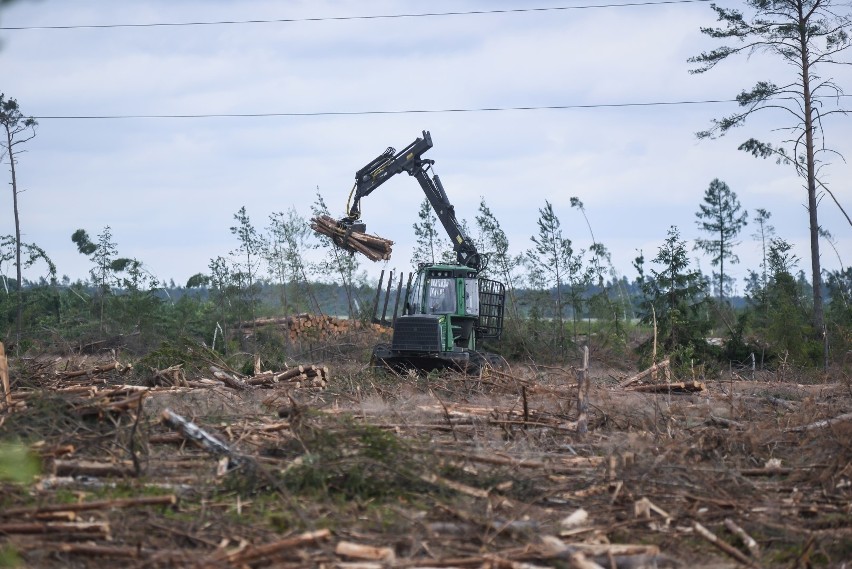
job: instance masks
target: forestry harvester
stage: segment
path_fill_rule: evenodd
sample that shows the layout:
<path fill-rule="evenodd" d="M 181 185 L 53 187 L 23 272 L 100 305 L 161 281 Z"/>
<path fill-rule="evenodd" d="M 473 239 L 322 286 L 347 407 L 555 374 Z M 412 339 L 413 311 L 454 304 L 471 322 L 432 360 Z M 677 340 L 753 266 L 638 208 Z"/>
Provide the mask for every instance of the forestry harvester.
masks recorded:
<path fill-rule="evenodd" d="M 434 161 L 421 157 L 433 145 L 429 131 L 423 131 L 423 135 L 398 153 L 391 147 L 356 172 L 355 183 L 347 208 L 348 215 L 337 222 L 335 243 L 348 250 L 364 252 L 362 247 L 352 242 L 353 236 L 365 234 L 366 224 L 361 220 L 360 201 L 397 174 L 405 172 L 417 180 L 451 241 L 457 258 L 455 263 L 421 264 L 412 285 L 410 277 L 405 293 L 401 314 L 397 316 L 397 307 L 394 311 L 392 342 L 375 346 L 372 358 L 373 364 L 399 369 L 429 370 L 451 368 L 476 374 L 485 365 L 497 365 L 503 360 L 499 356 L 478 350 L 479 341 L 499 338 L 502 332 L 506 287 L 500 282 L 482 277 L 483 259 L 459 222 L 438 176 L 430 172 Z M 373 311 L 378 310 L 378 301 Z"/>

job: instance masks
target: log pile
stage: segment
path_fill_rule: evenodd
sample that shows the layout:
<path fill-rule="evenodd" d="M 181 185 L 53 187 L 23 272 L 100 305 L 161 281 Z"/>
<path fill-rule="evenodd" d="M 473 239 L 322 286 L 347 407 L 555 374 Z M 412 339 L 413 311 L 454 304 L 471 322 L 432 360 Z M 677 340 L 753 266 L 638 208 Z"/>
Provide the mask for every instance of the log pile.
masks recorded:
<path fill-rule="evenodd" d="M 348 229 L 329 216 L 323 215 L 311 219 L 310 226 L 316 233 L 329 237 L 339 247 L 347 251 L 361 253 L 372 261 L 389 260 L 391 256 L 393 241 Z"/>
<path fill-rule="evenodd" d="M 337 338 L 355 333 L 369 332 L 386 333 L 386 329 L 378 324 L 365 324 L 357 320 L 342 319 L 327 315 L 319 315 L 307 313 L 274 318 L 260 318 L 242 323 L 241 328 L 247 335 L 251 335 L 251 330 L 257 327 L 275 326 L 281 328 L 292 343 L 303 339 L 324 340 Z"/>
<path fill-rule="evenodd" d="M 309 365 L 300 365 L 281 372 L 277 372 L 267 371 L 256 374 L 252 377 L 247 379 L 246 383 L 253 386 L 263 386 L 270 387 L 279 384 L 298 389 L 303 388 L 316 389 L 320 390 L 325 389 L 330 379 L 330 373 L 329 368 L 325 366 Z"/>

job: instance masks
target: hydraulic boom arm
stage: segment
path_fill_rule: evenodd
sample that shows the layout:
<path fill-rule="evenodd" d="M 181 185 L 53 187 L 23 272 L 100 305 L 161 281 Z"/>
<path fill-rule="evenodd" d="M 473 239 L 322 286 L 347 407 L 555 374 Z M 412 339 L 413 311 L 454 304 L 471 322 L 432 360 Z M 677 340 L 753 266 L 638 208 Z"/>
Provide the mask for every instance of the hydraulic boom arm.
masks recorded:
<path fill-rule="evenodd" d="M 348 216 L 343 222 L 351 224 L 360 219 L 360 200 L 371 193 L 382 184 L 398 173 L 406 172 L 416 178 L 450 238 L 459 263 L 478 271 L 481 267 L 481 259 L 473 242 L 466 234 L 457 220 L 453 206 L 449 201 L 438 175 L 430 175 L 429 170 L 434 161 L 422 158 L 422 154 L 433 146 L 429 131 L 423 131 L 423 137 L 417 139 L 403 150 L 397 153 L 391 146 L 383 153 L 356 172 L 355 181 L 351 204 L 348 208 Z"/>

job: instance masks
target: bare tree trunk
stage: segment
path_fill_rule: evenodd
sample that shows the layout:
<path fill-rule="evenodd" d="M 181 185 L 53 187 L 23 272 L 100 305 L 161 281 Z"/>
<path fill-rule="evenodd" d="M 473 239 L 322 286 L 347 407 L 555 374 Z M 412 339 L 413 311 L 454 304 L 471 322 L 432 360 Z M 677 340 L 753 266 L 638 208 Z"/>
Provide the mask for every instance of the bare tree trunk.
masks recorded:
<path fill-rule="evenodd" d="M 802 66 L 801 70 L 802 74 L 803 98 L 804 103 L 807 180 L 809 224 L 810 233 L 813 300 L 813 323 L 817 334 L 823 333 L 824 327 L 824 320 L 819 243 L 819 225 L 817 211 L 817 202 L 815 172 L 815 165 L 812 110 L 812 99 L 809 74 L 809 65 L 806 27 L 808 23 L 803 12 L 803 5 L 799 3 L 799 20 Z"/>
<path fill-rule="evenodd" d="M 11 131 L 7 125 L 6 129 L 7 137 L 7 143 L 11 172 L 16 244 L 16 270 L 17 292 L 16 336 L 15 344 L 17 349 L 20 344 L 23 313 L 22 278 L 21 247 L 21 237 L 19 213 L 17 196 L 18 194 L 16 180 L 15 157 L 13 150 Z"/>

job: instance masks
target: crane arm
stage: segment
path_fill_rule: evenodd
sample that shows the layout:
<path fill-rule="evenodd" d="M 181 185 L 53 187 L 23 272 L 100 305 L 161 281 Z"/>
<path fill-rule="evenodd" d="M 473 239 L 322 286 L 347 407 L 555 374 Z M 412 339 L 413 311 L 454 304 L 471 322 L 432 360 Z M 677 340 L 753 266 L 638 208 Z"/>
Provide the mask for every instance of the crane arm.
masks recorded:
<path fill-rule="evenodd" d="M 406 172 L 417 180 L 441 223 L 451 240 L 459 264 L 470 267 L 478 271 L 481 267 L 481 259 L 473 242 L 466 234 L 456 217 L 454 207 L 450 202 L 438 176 L 428 172 L 435 161 L 422 158 L 422 154 L 433 146 L 429 131 L 423 131 L 423 135 L 398 153 L 391 147 L 356 172 L 352 201 L 348 206 L 348 217 L 343 220 L 344 224 L 353 224 L 360 219 L 360 200 L 371 193 L 396 174 Z"/>

